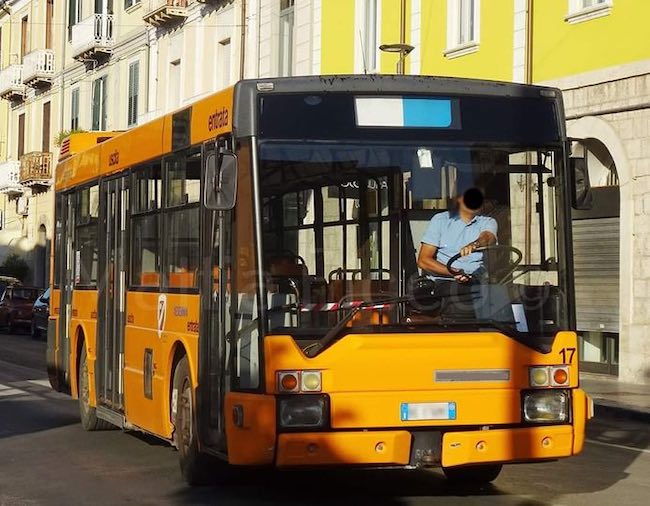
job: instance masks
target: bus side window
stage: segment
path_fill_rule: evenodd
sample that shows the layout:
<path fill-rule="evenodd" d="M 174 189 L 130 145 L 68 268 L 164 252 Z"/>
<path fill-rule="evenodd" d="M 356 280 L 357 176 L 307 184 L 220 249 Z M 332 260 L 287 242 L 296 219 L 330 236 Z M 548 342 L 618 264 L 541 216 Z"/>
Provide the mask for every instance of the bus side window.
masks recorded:
<path fill-rule="evenodd" d="M 160 284 L 160 212 L 162 196 L 162 184 L 161 163 L 158 161 L 151 165 L 136 167 L 133 172 L 132 213 L 131 266 L 131 287 L 159 288 Z"/>
<path fill-rule="evenodd" d="M 167 248 L 165 272 L 165 286 L 178 289 L 198 289 L 198 270 L 200 262 L 199 235 L 199 215 L 201 164 L 200 151 L 194 150 L 166 159 L 166 185 L 167 189 L 166 202 L 164 213 L 164 223 Z"/>

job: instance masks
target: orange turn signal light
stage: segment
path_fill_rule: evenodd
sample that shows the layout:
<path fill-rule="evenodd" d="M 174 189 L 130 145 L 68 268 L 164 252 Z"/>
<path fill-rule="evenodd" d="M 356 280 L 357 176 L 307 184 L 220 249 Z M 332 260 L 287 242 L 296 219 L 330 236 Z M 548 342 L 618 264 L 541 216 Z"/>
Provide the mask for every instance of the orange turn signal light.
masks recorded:
<path fill-rule="evenodd" d="M 298 386 L 298 380 L 297 375 L 291 374 L 290 373 L 282 375 L 280 383 L 282 390 L 286 392 L 291 392 L 297 390 Z"/>
<path fill-rule="evenodd" d="M 555 384 L 559 385 L 563 385 L 567 383 L 569 378 L 568 375 L 567 371 L 565 369 L 561 369 L 557 368 L 553 373 L 553 379 Z"/>

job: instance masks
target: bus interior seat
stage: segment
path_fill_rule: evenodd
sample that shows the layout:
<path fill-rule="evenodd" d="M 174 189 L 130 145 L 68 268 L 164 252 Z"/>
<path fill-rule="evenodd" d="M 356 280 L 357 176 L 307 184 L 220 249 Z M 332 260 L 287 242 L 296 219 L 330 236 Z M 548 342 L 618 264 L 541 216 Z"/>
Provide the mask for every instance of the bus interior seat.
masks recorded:
<path fill-rule="evenodd" d="M 169 287 L 172 288 L 191 288 L 195 287 L 195 279 L 196 277 L 194 272 L 170 272 L 168 277 Z"/>
<path fill-rule="evenodd" d="M 158 287 L 160 284 L 160 273 L 153 271 L 151 272 L 142 272 L 140 276 L 140 286 L 149 287 Z"/>

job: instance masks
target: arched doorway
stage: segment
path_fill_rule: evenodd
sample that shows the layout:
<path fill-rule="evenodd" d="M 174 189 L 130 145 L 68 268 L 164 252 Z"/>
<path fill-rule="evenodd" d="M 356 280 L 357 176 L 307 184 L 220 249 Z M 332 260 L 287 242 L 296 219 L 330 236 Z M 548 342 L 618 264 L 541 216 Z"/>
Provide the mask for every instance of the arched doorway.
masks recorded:
<path fill-rule="evenodd" d="M 45 225 L 41 224 L 38 230 L 34 258 L 34 284 L 39 287 L 44 288 L 48 286 L 49 282 L 49 242 L 47 239 L 47 231 Z"/>
<path fill-rule="evenodd" d="M 620 199 L 619 176 L 614 158 L 604 143 L 594 138 L 586 138 L 574 144 L 573 149 L 586 157 L 594 200 L 592 209 L 572 212 L 577 327 L 580 337 L 580 357 L 582 369 L 586 371 L 618 375 L 620 320 Z"/>

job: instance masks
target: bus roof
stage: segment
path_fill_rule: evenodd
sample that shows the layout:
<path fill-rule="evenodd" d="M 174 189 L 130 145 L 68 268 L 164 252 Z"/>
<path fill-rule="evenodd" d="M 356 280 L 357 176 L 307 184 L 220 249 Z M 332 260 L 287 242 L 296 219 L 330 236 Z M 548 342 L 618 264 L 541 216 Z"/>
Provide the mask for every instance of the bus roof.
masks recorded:
<path fill-rule="evenodd" d="M 443 77 L 380 75 L 331 75 L 245 80 L 238 82 L 235 86 L 214 94 L 186 107 L 124 132 L 94 132 L 90 134 L 74 134 L 67 139 L 69 153 L 61 157 L 56 173 L 56 191 L 61 190 L 121 171 L 125 169 L 168 154 L 180 147 L 195 145 L 234 131 L 239 138 L 257 134 L 256 104 L 258 96 L 263 94 L 312 93 L 411 94 L 439 94 L 455 96 L 470 95 L 510 97 L 530 97 L 556 99 L 561 108 L 561 92 L 553 88 L 496 81 Z M 176 144 L 179 135 L 187 141 Z"/>

